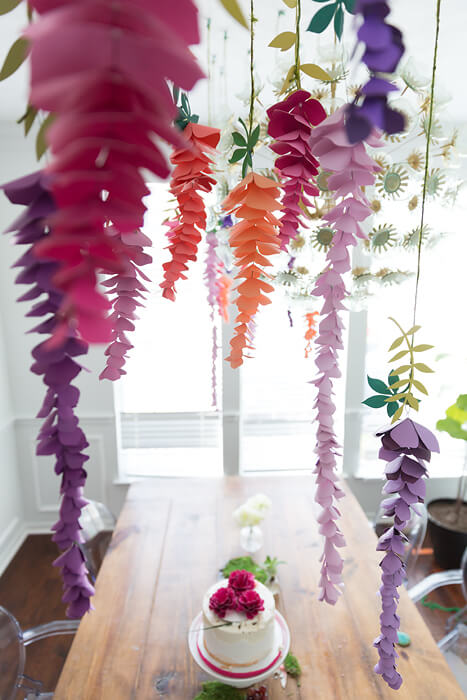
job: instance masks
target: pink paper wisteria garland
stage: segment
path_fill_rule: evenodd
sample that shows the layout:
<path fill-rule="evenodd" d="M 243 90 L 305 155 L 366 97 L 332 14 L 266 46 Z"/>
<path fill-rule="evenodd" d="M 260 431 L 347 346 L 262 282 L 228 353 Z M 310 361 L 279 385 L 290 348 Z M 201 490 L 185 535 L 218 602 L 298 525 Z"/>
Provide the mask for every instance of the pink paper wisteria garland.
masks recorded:
<path fill-rule="evenodd" d="M 53 527 L 53 539 L 63 552 L 53 564 L 61 568 L 64 587 L 63 601 L 68 604 L 67 615 L 73 618 L 81 618 L 91 607 L 90 598 L 94 593 L 79 545 L 81 541 L 79 517 L 87 502 L 82 495 L 87 474 L 82 465 L 88 458 L 84 451 L 88 443 L 75 414 L 80 392 L 72 383 L 82 368 L 75 358 L 88 352 L 88 344 L 77 338 L 75 331 L 69 330 L 68 335 L 58 347 L 46 339 L 32 350 L 34 361 L 31 370 L 42 377 L 47 389 L 46 396 L 37 417 L 45 419 L 38 434 L 37 455 L 55 455 L 55 473 L 61 476 L 61 502 L 58 521 Z M 50 234 L 47 222 L 55 210 L 55 205 L 49 191 L 50 183 L 43 173 L 38 172 L 5 185 L 3 189 L 10 202 L 28 207 L 8 231 L 16 231 L 15 243 L 30 246 L 14 266 L 23 268 L 16 279 L 17 284 L 31 284 L 30 288 L 18 301 L 38 300 L 26 315 L 33 318 L 47 316 L 32 331 L 52 337 L 56 326 L 60 321 L 59 315 L 63 302 L 63 293 L 55 288 L 53 281 L 58 263 L 37 258 L 36 249 Z"/>
<path fill-rule="evenodd" d="M 333 415 L 336 409 L 332 396 L 333 390 L 333 380 L 341 376 L 338 360 L 338 351 L 343 348 L 342 336 L 343 324 L 340 315 L 345 308 L 343 302 L 347 294 L 343 275 L 351 269 L 349 247 L 357 245 L 357 238 L 366 238 L 359 224 L 372 212 L 361 187 L 374 183 L 374 174 L 379 168 L 366 152 L 364 143 L 352 145 L 348 141 L 345 128 L 345 108 L 342 107 L 313 129 L 310 138 L 312 151 L 318 159 L 323 170 L 333 173 L 328 177 L 328 187 L 340 201 L 324 218 L 335 231 L 331 246 L 326 257 L 327 265 L 316 282 L 313 295 L 323 298 L 316 348 L 315 364 L 318 370 L 318 377 L 312 382 L 317 388 L 317 396 L 314 406 L 317 411 L 317 441 L 315 450 L 318 458 L 315 471 L 317 485 L 315 499 L 322 509 L 318 518 L 320 533 L 324 536 L 319 599 L 334 605 L 337 601 L 342 581 L 343 559 L 338 550 L 346 543 L 338 524 L 340 513 L 336 506 L 337 500 L 343 497 L 345 493 L 338 487 L 338 477 L 335 469 L 339 446 L 335 435 Z M 373 147 L 380 145 L 376 137 L 372 136 L 367 141 Z"/>
<path fill-rule="evenodd" d="M 31 0 L 30 4 L 40 16 L 25 32 L 30 45 L 31 86 L 30 102 L 34 107 L 55 113 L 55 121 L 46 134 L 53 159 L 47 169 L 53 176 L 52 191 L 57 207 L 53 217 L 51 235 L 37 246 L 37 256 L 57 261 L 59 267 L 53 282 L 65 293 L 59 323 L 53 332 L 60 338 L 66 337 L 68 324 L 77 326 L 80 336 L 91 342 L 111 341 L 112 321 L 108 316 L 109 303 L 97 288 L 97 273 L 117 274 L 124 270 L 127 251 L 120 238 L 108 236 L 109 221 L 122 237 L 141 228 L 146 207 L 141 199 L 148 193 L 142 168 L 163 179 L 169 175 L 169 168 L 155 137 L 160 138 L 178 147 L 183 141 L 172 123 L 177 113 L 166 79 L 189 91 L 203 75 L 188 47 L 199 41 L 196 7 L 191 0 L 181 0 L 177 3 L 155 3 L 149 0 L 74 0 L 64 3 L 57 0 Z"/>
<path fill-rule="evenodd" d="M 380 564 L 382 571 L 382 583 L 380 590 L 382 605 L 382 612 L 380 616 L 380 634 L 373 642 L 378 651 L 379 660 L 375 668 L 392 689 L 398 689 L 402 683 L 402 678 L 396 668 L 396 659 L 398 655 L 394 648 L 398 640 L 397 631 L 400 625 L 400 619 L 397 614 L 398 588 L 403 583 L 404 573 L 404 565 L 402 559 L 406 538 L 403 532 L 411 517 L 411 508 L 417 513 L 417 504 L 423 504 L 425 495 L 425 484 L 423 480 L 427 475 L 426 461 L 430 461 L 432 452 L 439 452 L 439 445 L 437 439 L 429 430 L 408 418 L 377 432 L 381 438 L 382 446 L 379 452 L 379 457 L 387 462 L 385 473 L 387 481 L 383 491 L 389 496 L 382 504 L 385 515 L 394 518 L 394 525 L 380 537 L 377 549 L 386 552 Z"/>

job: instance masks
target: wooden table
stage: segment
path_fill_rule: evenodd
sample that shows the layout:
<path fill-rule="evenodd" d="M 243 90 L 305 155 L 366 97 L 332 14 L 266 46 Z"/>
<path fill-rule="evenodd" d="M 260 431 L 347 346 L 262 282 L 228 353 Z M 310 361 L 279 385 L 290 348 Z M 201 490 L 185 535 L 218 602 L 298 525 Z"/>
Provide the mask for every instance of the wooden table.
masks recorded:
<path fill-rule="evenodd" d="M 54 696 L 55 700 L 147 700 L 156 699 L 191 700 L 199 692 L 201 682 L 208 679 L 191 658 L 187 645 L 188 626 L 200 609 L 203 593 L 216 579 L 219 568 L 230 557 L 240 555 L 239 531 L 232 519 L 232 510 L 249 496 L 262 491 L 272 499 L 273 510 L 264 523 L 265 545 L 258 558 L 270 554 L 288 562 L 280 568 L 280 607 L 291 629 L 292 649 L 303 666 L 301 689 L 290 679 L 284 692 L 277 680 L 268 680 L 270 700 L 365 700 L 370 699 L 427 700 L 466 700 L 424 623 L 405 591 L 401 591 L 400 612 L 403 629 L 412 637 L 412 646 L 400 650 L 399 669 L 405 682 L 396 694 L 372 671 L 378 655 L 371 642 L 378 632 L 380 555 L 375 552 L 375 536 L 354 496 L 349 492 L 342 503 L 343 529 L 346 537 L 345 592 L 334 608 L 316 600 L 321 543 L 314 518 L 313 489 L 311 477 L 275 477 L 183 480 L 156 479 L 132 485 L 98 578 L 94 611 L 83 619 L 68 657 Z"/>

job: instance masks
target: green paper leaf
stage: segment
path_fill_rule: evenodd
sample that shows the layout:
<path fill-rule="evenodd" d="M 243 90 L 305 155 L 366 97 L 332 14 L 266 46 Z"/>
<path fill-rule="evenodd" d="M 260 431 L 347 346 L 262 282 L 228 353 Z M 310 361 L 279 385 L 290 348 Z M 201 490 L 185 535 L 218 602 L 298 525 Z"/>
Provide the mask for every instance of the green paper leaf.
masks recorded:
<path fill-rule="evenodd" d="M 390 352 L 400 346 L 404 339 L 404 336 L 401 336 L 394 341 L 388 350 L 388 352 Z"/>
<path fill-rule="evenodd" d="M 339 40 L 341 40 L 343 31 L 344 19 L 344 13 L 342 7 L 343 6 L 339 6 L 335 14 L 334 19 L 334 29 L 337 36 Z"/>
<path fill-rule="evenodd" d="M 257 125 L 253 131 L 250 137 L 248 142 L 249 150 L 252 151 L 258 141 L 260 132 L 260 125 Z"/>
<path fill-rule="evenodd" d="M 415 387 L 420 391 L 425 394 L 428 395 L 428 392 L 424 385 L 418 380 L 414 379 L 413 378 L 412 382 Z"/>
<path fill-rule="evenodd" d="M 300 70 L 309 76 L 316 79 L 324 81 L 331 81 L 332 79 L 329 73 L 325 70 L 319 66 L 315 64 L 300 64 Z"/>
<path fill-rule="evenodd" d="M 32 105 L 28 105 L 26 112 L 22 116 L 21 118 L 17 120 L 17 124 L 24 124 L 24 128 L 25 136 L 28 134 L 37 116 L 38 112 Z"/>
<path fill-rule="evenodd" d="M 28 54 L 29 42 L 23 38 L 18 38 L 11 47 L 5 59 L 0 72 L 0 82 L 11 76 L 24 62 Z"/>
<path fill-rule="evenodd" d="M 354 14 L 355 4 L 355 0 L 343 0 L 344 5 L 346 9 L 349 13 Z"/>
<path fill-rule="evenodd" d="M 251 152 L 247 151 L 246 157 L 245 159 L 249 166 L 252 167 L 252 157 Z"/>
<path fill-rule="evenodd" d="M 428 350 L 433 348 L 435 346 L 427 344 L 426 344 L 423 344 L 415 346 L 413 348 L 414 353 L 415 352 L 420 352 Z"/>
<path fill-rule="evenodd" d="M 412 408 L 418 411 L 419 407 L 419 403 L 411 393 L 408 393 L 407 396 L 407 401 L 411 408 Z"/>
<path fill-rule="evenodd" d="M 178 86 L 174 85 L 173 86 L 172 90 L 173 98 L 176 105 L 178 102 L 180 92 L 180 88 Z"/>
<path fill-rule="evenodd" d="M 293 67 L 292 65 L 287 73 L 287 74 L 282 87 L 281 90 L 280 94 L 283 94 L 288 88 L 291 82 L 295 75 L 295 71 L 296 69 L 294 64 Z"/>
<path fill-rule="evenodd" d="M 239 121 L 240 123 L 243 127 L 246 133 L 246 134 L 248 138 L 249 132 L 249 131 L 245 123 L 241 117 L 239 117 Z"/>
<path fill-rule="evenodd" d="M 55 114 L 49 114 L 43 122 L 37 134 L 36 141 L 36 157 L 38 161 L 39 161 L 46 151 L 48 147 L 46 139 L 47 128 L 51 125 L 55 118 Z"/>
<path fill-rule="evenodd" d="M 249 29 L 249 26 L 237 1 L 238 0 L 219 0 L 228 13 L 240 24 L 247 29 Z"/>
<path fill-rule="evenodd" d="M 0 15 L 3 15 L 8 13 L 14 9 L 19 5 L 22 0 L 0 0 Z"/>
<path fill-rule="evenodd" d="M 393 370 L 395 376 L 402 374 L 407 371 L 411 368 L 411 365 L 403 365 Z"/>
<path fill-rule="evenodd" d="M 373 390 L 382 394 L 389 394 L 391 393 L 389 389 L 385 383 L 379 379 L 373 378 L 367 375 L 367 381 L 369 385 Z"/>
<path fill-rule="evenodd" d="M 415 325 L 411 327 L 406 333 L 407 336 L 413 334 L 421 328 L 421 326 L 419 325 Z"/>
<path fill-rule="evenodd" d="M 379 395 L 375 395 L 368 398 L 362 402 L 364 404 L 372 408 L 380 408 L 386 405 L 386 397 L 384 396 Z"/>
<path fill-rule="evenodd" d="M 395 390 L 400 388 L 400 387 L 408 385 L 408 379 L 403 379 L 394 383 L 391 388 Z M 398 393 L 396 392 L 394 391 L 394 393 Z"/>
<path fill-rule="evenodd" d="M 422 372 L 429 373 L 433 373 L 433 370 L 423 363 L 415 363 L 414 366 L 417 369 Z"/>
<path fill-rule="evenodd" d="M 399 393 L 392 396 L 388 397 L 385 398 L 385 402 L 391 402 L 398 401 L 401 399 L 405 398 L 405 393 Z"/>
<path fill-rule="evenodd" d="M 32 7 L 28 2 L 27 7 L 27 17 L 29 22 L 31 22 L 33 17 L 33 9 Z"/>
<path fill-rule="evenodd" d="M 235 145 L 245 147 L 246 149 L 247 143 L 243 135 L 238 132 L 233 132 L 232 135 L 232 139 Z"/>
<path fill-rule="evenodd" d="M 397 405 L 398 404 L 394 402 L 392 403 L 388 403 L 387 406 L 387 412 L 389 417 L 392 417 L 398 409 Z"/>
<path fill-rule="evenodd" d="M 337 7 L 337 2 L 335 2 L 320 9 L 319 9 L 313 17 L 307 29 L 309 31 L 316 33 L 322 33 L 329 25 L 336 11 Z"/>
<path fill-rule="evenodd" d="M 401 405 L 397 410 L 394 415 L 393 418 L 392 423 L 397 422 L 395 421 L 399 420 L 402 415 L 403 410 L 403 406 Z"/>
<path fill-rule="evenodd" d="M 242 178 L 244 178 L 246 176 L 248 167 L 248 163 L 246 157 L 243 161 L 242 166 Z"/>
<path fill-rule="evenodd" d="M 279 48 L 283 52 L 290 49 L 296 42 L 296 35 L 294 32 L 286 31 L 279 34 L 269 43 L 268 47 Z"/>
<path fill-rule="evenodd" d="M 399 376 L 395 375 L 393 375 L 393 370 L 392 370 L 388 377 L 388 381 L 390 386 L 391 386 L 397 382 L 398 380 L 399 382 Z"/>
<path fill-rule="evenodd" d="M 388 361 L 393 362 L 394 362 L 400 359 L 410 352 L 408 351 L 410 350 L 403 350 L 396 354 L 396 355 Z"/>
<path fill-rule="evenodd" d="M 286 6 L 287 6 L 292 9 L 296 7 L 297 3 L 297 0 L 282 0 Z"/>
<path fill-rule="evenodd" d="M 238 149 L 236 150 L 235 150 L 231 157 L 229 161 L 229 163 L 235 163 L 239 161 L 243 158 L 244 158 L 247 152 L 246 149 Z"/>

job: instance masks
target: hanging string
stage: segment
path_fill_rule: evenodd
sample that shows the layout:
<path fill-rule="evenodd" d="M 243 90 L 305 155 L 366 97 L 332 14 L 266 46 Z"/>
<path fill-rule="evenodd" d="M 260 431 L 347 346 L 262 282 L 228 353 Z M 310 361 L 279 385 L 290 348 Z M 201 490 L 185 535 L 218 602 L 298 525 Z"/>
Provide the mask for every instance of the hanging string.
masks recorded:
<path fill-rule="evenodd" d="M 255 89 L 254 72 L 254 23 L 256 20 L 254 16 L 254 0 L 250 0 L 250 83 L 251 87 L 250 96 L 249 123 L 249 129 L 250 135 L 252 131 L 254 112 Z"/>
<path fill-rule="evenodd" d="M 208 126 L 211 126 L 212 122 L 212 85 L 211 62 L 211 18 L 208 18 L 207 21 L 207 77 L 208 103 Z"/>
<path fill-rule="evenodd" d="M 296 84 L 298 89 L 301 89 L 300 66 L 300 31 L 301 9 L 301 0 L 297 0 L 296 7 L 296 31 L 295 54 L 295 68 Z"/>
<path fill-rule="evenodd" d="M 424 175 L 421 210 L 421 217 L 418 242 L 417 265 L 415 288 L 413 316 L 413 324 L 415 326 L 418 297 L 421 263 L 422 236 L 424 223 L 427 186 L 429 171 L 429 163 L 431 136 L 433 120 L 434 102 L 435 83 L 437 64 L 438 47 L 440 23 L 440 14 L 441 0 L 437 0 L 436 19 L 436 28 L 433 58 L 429 114 L 426 139 L 425 166 Z"/>

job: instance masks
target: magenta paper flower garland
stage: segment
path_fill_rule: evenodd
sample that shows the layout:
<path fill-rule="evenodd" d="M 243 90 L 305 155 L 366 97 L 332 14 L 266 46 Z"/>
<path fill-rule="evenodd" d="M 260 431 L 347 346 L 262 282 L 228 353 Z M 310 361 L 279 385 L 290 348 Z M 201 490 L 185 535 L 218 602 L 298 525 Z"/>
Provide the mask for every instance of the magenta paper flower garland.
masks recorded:
<path fill-rule="evenodd" d="M 375 668 L 392 689 L 398 689 L 402 683 L 402 678 L 396 668 L 397 653 L 394 646 L 398 640 L 397 631 L 400 625 L 400 619 L 397 614 L 398 588 L 403 583 L 404 565 L 402 559 L 406 538 L 402 531 L 407 525 L 411 516 L 411 509 L 416 510 L 417 503 L 423 503 L 425 495 L 425 483 L 422 479 L 427 476 L 427 470 L 424 462 L 431 460 L 431 451 L 439 452 L 439 445 L 435 436 L 428 429 L 407 418 L 379 431 L 376 435 L 381 436 L 382 446 L 379 453 L 380 458 L 388 462 L 385 471 L 387 481 L 383 491 L 390 496 L 382 502 L 385 515 L 394 518 L 394 525 L 380 537 L 377 549 L 386 552 L 380 564 L 382 571 L 382 583 L 380 590 L 382 605 L 382 612 L 380 616 L 381 632 L 374 642 L 379 654 L 379 660 Z"/>
<path fill-rule="evenodd" d="M 107 316 L 109 301 L 96 289 L 98 273 L 116 274 L 124 271 L 128 250 L 121 238 L 109 236 L 107 226 L 110 221 L 122 237 L 142 227 L 146 207 L 141 199 L 148 193 L 142 168 L 163 179 L 169 175 L 168 164 L 154 137 L 158 136 L 176 147 L 183 146 L 183 139 L 172 124 L 177 112 L 165 79 L 189 91 L 203 75 L 187 45 L 198 43 L 197 9 L 191 0 L 166 3 L 141 0 L 30 0 L 30 5 L 41 15 L 26 31 L 30 47 L 31 84 L 30 101 L 34 107 L 53 112 L 56 118 L 46 134 L 53 158 L 47 172 L 53 173 L 52 193 L 58 209 L 53 215 L 51 235 L 37 246 L 37 256 L 57 261 L 59 267 L 53 282 L 64 292 L 59 324 L 54 328 L 54 335 L 65 339 L 69 323 L 77 327 L 81 337 L 91 342 L 107 342 L 111 339 L 112 321 Z"/>
<path fill-rule="evenodd" d="M 319 196 L 319 191 L 314 182 L 314 178 L 318 173 L 318 162 L 312 152 L 309 139 L 312 129 L 326 118 L 326 113 L 318 100 L 312 99 L 310 93 L 304 90 L 297 90 L 284 100 L 266 110 L 269 117 L 268 133 L 276 140 L 270 148 L 279 155 L 274 164 L 281 176 L 283 195 L 281 201 L 284 209 L 279 234 L 281 249 L 285 251 L 290 241 L 296 238 L 299 226 L 305 226 L 301 205 L 308 208 L 312 206 L 309 197 Z"/>
<path fill-rule="evenodd" d="M 223 265 L 217 256 L 216 249 L 218 241 L 216 233 L 212 231 L 206 235 L 207 248 L 207 252 L 205 260 L 205 268 L 204 277 L 208 292 L 207 300 L 210 307 L 210 317 L 212 328 L 212 368 L 211 372 L 212 394 L 212 406 L 217 409 L 217 376 L 216 367 L 218 351 L 217 338 L 217 327 L 215 319 L 216 308 L 218 310 L 218 301 L 220 289 L 220 277 L 223 272 Z"/>
<path fill-rule="evenodd" d="M 61 568 L 64 585 L 63 601 L 68 603 L 67 616 L 78 619 L 91 607 L 90 598 L 94 593 L 79 545 L 81 541 L 79 518 L 82 509 L 87 503 L 82 494 L 87 474 L 82 465 L 89 457 L 82 451 L 89 445 L 74 413 L 79 397 L 79 390 L 70 383 L 81 372 L 81 365 L 73 358 L 87 353 L 87 343 L 78 339 L 72 330 L 68 335 L 59 346 L 50 343 L 50 339 L 42 342 L 33 349 L 32 354 L 35 361 L 31 368 L 34 373 L 41 375 L 48 390 L 38 416 L 45 419 L 38 436 L 37 455 L 55 455 L 55 472 L 62 477 L 60 490 L 62 497 L 58 521 L 52 528 L 55 532 L 53 539 L 64 553 L 53 563 Z M 38 259 L 35 254 L 36 247 L 50 235 L 46 222 L 56 209 L 48 188 L 48 182 L 43 174 L 39 172 L 4 185 L 4 192 L 12 203 L 25 205 L 27 209 L 11 227 L 9 231 L 16 231 L 16 244 L 30 246 L 17 262 L 15 266 L 24 268 L 15 280 L 19 284 L 28 284 L 33 286 L 18 300 L 31 301 L 46 294 L 46 299 L 35 303 L 26 316 L 35 317 L 49 316 L 32 331 L 53 336 L 63 302 L 63 293 L 54 287 L 53 281 L 57 268 L 57 262 Z"/>
<path fill-rule="evenodd" d="M 378 165 L 367 155 L 363 143 L 352 145 L 347 140 L 344 120 L 345 108 L 340 108 L 312 131 L 310 139 L 312 151 L 319 160 L 322 168 L 333 173 L 328 179 L 328 187 L 341 201 L 324 217 L 335 230 L 331 247 L 327 254 L 327 266 L 318 279 L 312 294 L 322 297 L 324 301 L 320 314 L 319 334 L 316 340 L 316 351 L 315 362 L 320 376 L 313 382 L 318 391 L 314 406 L 317 410 L 317 442 L 315 451 L 318 457 L 315 471 L 317 486 L 315 500 L 323 508 L 317 520 L 320 524 L 319 531 L 325 538 L 320 581 L 320 599 L 335 605 L 340 592 L 338 587 L 342 582 L 343 560 L 338 549 L 346 544 L 337 522 L 341 514 L 335 504 L 345 494 L 338 486 L 338 477 L 335 470 L 338 445 L 334 431 L 333 418 L 335 407 L 332 397 L 333 379 L 341 376 L 338 361 L 338 351 L 343 348 L 342 335 L 343 323 L 339 315 L 345 308 L 342 302 L 347 294 L 343 277 L 351 268 L 348 246 L 355 246 L 358 238 L 366 238 L 359 225 L 372 211 L 361 187 L 373 184 Z M 372 137 L 367 142 L 372 146 L 379 146 L 378 140 Z"/>
<path fill-rule="evenodd" d="M 400 30 L 386 22 L 385 18 L 390 12 L 389 2 L 385 0 L 357 0 L 355 13 L 362 15 L 363 21 L 358 31 L 358 38 L 366 45 L 362 60 L 369 70 L 371 77 L 361 90 L 362 102 L 358 105 L 360 94 L 347 109 L 347 120 L 346 124 L 348 140 L 352 143 L 358 142 L 367 138 L 374 127 L 378 127 L 390 135 L 404 130 L 405 119 L 401 113 L 389 107 L 387 94 L 398 89 L 387 79 L 387 75 L 394 72 L 404 52 L 404 46 Z"/>
<path fill-rule="evenodd" d="M 123 369 L 128 351 L 133 347 L 125 334 L 129 331 L 133 331 L 135 327 L 133 321 L 138 318 L 135 313 L 137 307 L 142 305 L 141 300 L 144 293 L 148 291 L 139 278 L 149 283 L 149 278 L 138 268 L 153 261 L 150 255 L 144 252 L 143 246 L 150 246 L 152 241 L 140 231 L 125 234 L 121 236 L 114 228 L 108 228 L 108 235 L 120 238 L 122 243 L 126 246 L 130 257 L 126 260 L 124 270 L 101 283 L 108 288 L 107 295 L 115 294 L 111 301 L 113 312 L 109 318 L 112 324 L 112 341 L 105 352 L 107 359 L 106 366 L 100 375 L 100 379 L 116 380 L 127 372 Z"/>

